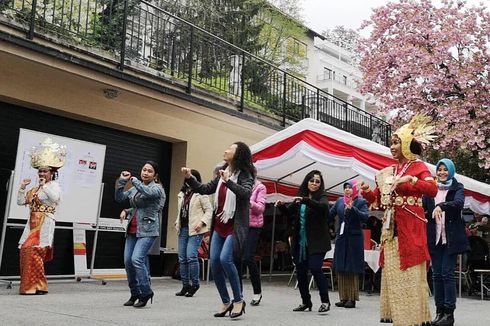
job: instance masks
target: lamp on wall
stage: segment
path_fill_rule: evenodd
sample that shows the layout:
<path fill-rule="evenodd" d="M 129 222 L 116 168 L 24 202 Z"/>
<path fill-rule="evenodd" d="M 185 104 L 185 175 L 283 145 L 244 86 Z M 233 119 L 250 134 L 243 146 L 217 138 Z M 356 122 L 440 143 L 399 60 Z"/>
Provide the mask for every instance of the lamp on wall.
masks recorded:
<path fill-rule="evenodd" d="M 118 97 L 120 93 L 120 91 L 116 89 L 108 88 L 104 88 L 103 91 L 104 97 L 108 99 L 114 99 Z"/>

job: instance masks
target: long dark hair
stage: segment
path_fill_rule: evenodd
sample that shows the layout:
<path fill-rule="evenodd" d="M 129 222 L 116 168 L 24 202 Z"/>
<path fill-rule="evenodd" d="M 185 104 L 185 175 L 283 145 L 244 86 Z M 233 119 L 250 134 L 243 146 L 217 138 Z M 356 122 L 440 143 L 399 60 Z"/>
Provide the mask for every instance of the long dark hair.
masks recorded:
<path fill-rule="evenodd" d="M 158 163 L 154 162 L 155 161 L 147 160 L 144 165 L 148 164 L 151 165 L 155 172 L 155 182 L 161 184 L 160 176 L 159 171 L 159 167 Z"/>
<path fill-rule="evenodd" d="M 249 172 L 254 178 L 256 175 L 256 170 L 253 164 L 252 160 L 252 156 L 250 148 L 245 143 L 241 142 L 236 142 L 232 144 L 234 144 L 237 146 L 234 157 L 234 169 L 241 171 Z"/>
<path fill-rule="evenodd" d="M 196 179 L 200 184 L 202 181 L 202 179 L 200 174 L 198 170 L 192 169 L 191 168 L 191 173 Z M 180 191 L 185 193 L 186 191 L 189 187 L 185 179 L 182 186 L 180 190 Z"/>
<path fill-rule="evenodd" d="M 325 187 L 323 176 L 319 170 L 312 170 L 306 175 L 299 188 L 298 195 L 298 196 L 303 197 L 308 197 L 310 192 L 309 193 L 308 184 L 309 180 L 313 178 L 314 175 L 319 175 L 321 182 L 319 189 L 314 193 L 312 193 L 312 197 L 316 198 L 320 196 L 320 195 L 324 193 Z"/>

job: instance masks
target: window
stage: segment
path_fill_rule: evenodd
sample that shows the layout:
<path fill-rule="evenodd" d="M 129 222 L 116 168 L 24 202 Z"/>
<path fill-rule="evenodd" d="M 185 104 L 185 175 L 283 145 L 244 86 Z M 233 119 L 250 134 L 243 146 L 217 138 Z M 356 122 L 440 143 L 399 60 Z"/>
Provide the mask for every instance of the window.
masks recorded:
<path fill-rule="evenodd" d="M 289 43 L 291 47 L 292 54 L 298 56 L 302 57 L 306 57 L 307 51 L 307 45 L 304 43 L 294 38 L 293 38 L 289 40 Z"/>
<path fill-rule="evenodd" d="M 324 79 L 332 79 L 333 71 L 331 69 L 324 67 Z"/>

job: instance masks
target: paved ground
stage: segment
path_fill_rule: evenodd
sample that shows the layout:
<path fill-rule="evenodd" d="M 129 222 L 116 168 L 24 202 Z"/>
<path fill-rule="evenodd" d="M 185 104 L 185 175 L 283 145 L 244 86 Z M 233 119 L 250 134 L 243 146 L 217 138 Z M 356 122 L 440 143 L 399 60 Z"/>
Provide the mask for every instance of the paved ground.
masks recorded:
<path fill-rule="evenodd" d="M 257 307 L 247 306 L 245 315 L 239 320 L 233 321 L 228 318 L 215 319 L 212 315 L 220 306 L 218 295 L 213 283 L 203 284 L 194 298 L 175 297 L 173 293 L 180 289 L 180 282 L 169 279 L 152 280 L 155 296 L 153 305 L 142 309 L 121 306 L 130 297 L 125 281 L 110 281 L 104 286 L 90 281 L 58 283 L 50 282 L 50 294 L 43 296 L 21 296 L 17 294 L 18 285 L 14 285 L 10 291 L 0 284 L 0 325 L 48 325 L 52 326 L 61 325 L 75 326 L 80 325 L 228 325 L 233 322 L 243 325 L 308 325 L 323 324 L 331 326 L 340 325 L 390 325 L 378 323 L 379 296 L 361 293 L 361 299 L 356 309 L 349 309 L 333 307 L 331 311 L 324 315 L 319 315 L 316 311 L 319 305 L 318 291 L 312 291 L 314 307 L 312 312 L 292 312 L 291 309 L 300 303 L 298 291 L 286 286 L 287 281 L 264 282 L 263 287 L 264 296 L 261 305 Z M 490 300 L 480 301 L 478 297 L 459 299 L 455 325 L 468 326 L 490 325 Z M 247 304 L 251 297 L 251 285 L 245 280 Z M 338 292 L 329 292 L 332 303 L 338 300 Z"/>

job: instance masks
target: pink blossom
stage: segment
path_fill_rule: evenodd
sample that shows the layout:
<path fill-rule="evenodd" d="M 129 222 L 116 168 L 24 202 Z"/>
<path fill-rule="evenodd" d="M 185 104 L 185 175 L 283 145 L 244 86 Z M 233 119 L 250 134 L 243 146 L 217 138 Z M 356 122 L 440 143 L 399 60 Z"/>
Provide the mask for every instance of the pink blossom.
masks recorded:
<path fill-rule="evenodd" d="M 398 109 L 391 122 L 396 126 L 409 120 L 413 114 L 424 113 L 432 117 L 440 136 L 434 144 L 434 148 L 449 153 L 458 148 L 464 148 L 477 152 L 481 167 L 490 168 L 490 14 L 483 4 L 476 6 L 469 6 L 465 0 L 441 0 L 440 5 L 435 5 L 429 0 L 401 0 L 397 3 L 391 2 L 382 7 L 374 9 L 370 19 L 362 24 L 363 28 L 372 27 L 370 38 L 360 40 L 361 69 L 365 77 L 360 91 L 373 95 L 385 105 L 379 107 L 379 113 L 385 115 L 394 109 Z"/>

